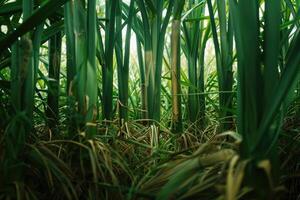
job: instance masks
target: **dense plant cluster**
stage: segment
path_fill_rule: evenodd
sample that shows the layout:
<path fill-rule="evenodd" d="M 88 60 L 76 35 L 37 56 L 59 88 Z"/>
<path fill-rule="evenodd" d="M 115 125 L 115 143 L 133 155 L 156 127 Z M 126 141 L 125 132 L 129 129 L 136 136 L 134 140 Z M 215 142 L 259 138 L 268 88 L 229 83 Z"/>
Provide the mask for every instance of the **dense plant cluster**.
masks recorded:
<path fill-rule="evenodd" d="M 300 182 L 300 94 L 300 0 L 294 0 L 68 0 L 0 0 L 0 199 L 205 199 L 300 199 Z"/>

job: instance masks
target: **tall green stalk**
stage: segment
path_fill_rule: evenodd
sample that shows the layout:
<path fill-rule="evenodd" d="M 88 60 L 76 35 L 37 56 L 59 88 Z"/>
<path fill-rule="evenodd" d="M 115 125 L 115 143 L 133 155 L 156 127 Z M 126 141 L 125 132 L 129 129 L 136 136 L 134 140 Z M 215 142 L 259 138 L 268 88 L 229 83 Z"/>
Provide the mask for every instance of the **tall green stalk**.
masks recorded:
<path fill-rule="evenodd" d="M 151 0 L 147 1 L 143 0 L 138 0 L 137 4 L 140 10 L 142 19 L 143 27 L 144 52 L 145 68 L 145 85 L 146 83 L 145 99 L 144 101 L 146 105 L 147 111 L 147 118 L 152 119 L 159 121 L 160 119 L 160 108 L 161 104 L 160 100 L 161 92 L 161 79 L 164 44 L 166 31 L 172 12 L 175 0 L 168 1 L 166 12 L 165 16 L 163 16 L 165 1 L 155 0 Z"/>
<path fill-rule="evenodd" d="M 141 113 L 140 117 L 144 119 L 147 118 L 147 106 L 146 93 L 146 89 L 145 72 L 145 68 L 144 59 L 142 51 L 142 47 L 141 43 L 142 43 L 138 38 L 136 39 L 137 53 L 138 61 L 139 65 L 140 79 L 141 97 Z"/>
<path fill-rule="evenodd" d="M 207 3 L 210 16 L 212 35 L 214 43 L 217 67 L 219 88 L 219 105 L 220 111 L 219 117 L 221 120 L 222 125 L 221 129 L 224 130 L 229 129 L 233 122 L 231 110 L 232 110 L 232 98 L 233 76 L 233 71 L 232 67 L 233 59 L 233 30 L 231 18 L 230 13 L 227 18 L 227 1 L 216 1 L 219 23 L 219 35 L 218 35 L 216 22 L 213 9 L 212 1 L 208 0 Z"/>
<path fill-rule="evenodd" d="M 147 106 L 146 83 L 146 74 L 145 61 L 143 53 L 143 48 L 145 41 L 144 36 L 144 32 L 143 28 L 144 26 L 141 18 L 140 17 L 136 17 L 136 13 L 133 18 L 132 25 L 132 30 L 134 31 L 136 38 L 137 60 L 139 69 L 139 71 L 140 79 L 139 79 L 141 95 L 140 96 L 140 102 L 141 102 L 139 118 L 146 119 L 148 118 Z M 135 2 L 138 3 L 138 1 Z"/>
<path fill-rule="evenodd" d="M 87 65 L 86 82 L 85 89 L 86 91 L 86 95 L 88 99 L 87 106 L 87 113 L 85 119 L 86 120 L 89 134 L 95 134 L 96 132 L 96 119 L 98 111 L 98 105 L 97 101 L 98 97 L 97 91 L 98 92 L 97 76 L 96 53 L 96 31 L 97 23 L 96 0 L 90 0 L 88 1 L 87 10 L 88 15 L 87 18 Z"/>
<path fill-rule="evenodd" d="M 200 40 L 200 21 L 195 18 L 202 16 L 204 9 L 202 7 L 194 10 L 190 13 L 186 20 L 183 21 L 183 27 L 185 51 L 184 51 L 187 58 L 188 64 L 188 75 L 189 79 L 188 98 L 188 117 L 191 122 L 196 122 L 198 117 L 199 111 L 198 95 L 195 95 L 198 93 L 197 86 L 197 69 L 198 51 Z M 191 8 L 198 2 L 194 0 L 190 0 L 188 4 L 188 10 L 193 9 Z"/>
<path fill-rule="evenodd" d="M 205 51 L 207 42 L 209 38 L 210 34 L 210 26 L 204 23 L 205 15 L 205 3 L 201 1 L 190 0 L 188 4 L 188 9 L 184 17 L 183 26 L 183 42 L 183 52 L 184 52 L 188 62 L 188 75 L 189 81 L 188 100 L 187 104 L 188 110 L 188 118 L 190 122 L 197 122 L 200 127 L 204 127 L 205 121 L 205 114 L 204 75 Z"/>
<path fill-rule="evenodd" d="M 34 91 L 35 87 L 34 78 L 35 76 L 34 71 L 35 73 L 34 66 L 33 53 L 31 52 L 26 52 L 29 50 L 33 51 L 33 47 L 26 49 L 26 45 L 30 46 L 32 42 L 31 35 L 32 34 L 28 33 L 22 37 L 21 44 L 22 45 L 24 44 L 25 46 L 20 48 L 24 51 L 23 55 L 23 59 L 28 59 L 28 63 L 27 63 L 22 66 L 18 66 L 21 67 L 21 75 L 24 79 L 25 80 L 21 80 L 21 87 L 23 87 L 23 90 L 21 90 L 22 95 L 20 96 L 24 97 L 21 102 L 21 108 L 25 110 L 27 116 L 30 120 L 32 118 L 34 102 Z M 27 2 L 28 1 L 23 1 L 23 17 L 25 21 L 28 17 L 29 18 L 33 11 L 33 5 L 34 5 L 33 1 Z"/>
<path fill-rule="evenodd" d="M 76 123 L 75 116 L 76 112 L 75 105 L 76 98 L 75 97 L 75 83 L 76 69 L 75 56 L 76 58 L 75 51 L 75 35 L 73 29 L 74 25 L 74 21 L 73 17 L 74 9 L 73 1 L 69 1 L 71 2 L 67 2 L 64 6 L 64 24 L 66 40 L 66 73 L 67 75 L 66 80 L 66 88 L 68 107 L 68 132 L 71 137 L 73 137 L 73 136 L 76 131 Z"/>
<path fill-rule="evenodd" d="M 118 68 L 118 80 L 119 102 L 120 100 L 119 106 L 120 112 L 119 116 L 121 120 L 123 120 L 127 121 L 128 119 L 128 98 L 129 70 L 130 47 L 131 36 L 132 24 L 134 12 L 134 8 L 135 0 L 131 0 L 127 16 L 125 20 L 126 20 L 127 27 L 125 39 L 125 47 L 123 51 L 122 32 L 122 1 L 118 0 L 117 2 L 116 25 L 118 28 L 117 40 L 115 45 L 116 50 L 117 66 L 118 64 L 117 70 Z"/>
<path fill-rule="evenodd" d="M 32 122 L 34 103 L 34 96 L 36 77 L 36 73 L 39 61 L 39 51 L 43 26 L 39 25 L 35 31 L 27 33 L 18 40 L 12 44 L 11 51 L 12 51 L 11 56 L 12 63 L 11 64 L 11 95 L 12 105 L 14 109 L 14 116 L 8 126 L 7 133 L 5 139 L 6 143 L 6 147 L 4 156 L 3 169 L 6 169 L 4 178 L 4 182 L 9 183 L 23 181 L 23 166 L 20 160 L 20 157 L 32 128 Z M 23 15 L 23 20 L 25 21 L 30 18 L 33 11 L 34 4 L 33 1 L 22 1 Z"/>
<path fill-rule="evenodd" d="M 116 15 L 117 1 L 106 0 L 106 4 L 105 15 L 106 19 L 108 19 L 105 24 L 105 63 L 103 67 L 102 65 L 102 70 L 103 92 L 103 103 L 102 108 L 104 116 L 102 117 L 107 120 L 113 119 L 112 118 L 113 113 L 113 61 L 115 37 L 116 21 Z"/>
<path fill-rule="evenodd" d="M 201 30 L 199 48 L 198 59 L 197 84 L 198 92 L 201 93 L 199 96 L 198 100 L 199 104 L 199 124 L 200 128 L 204 128 L 206 124 L 206 107 L 205 88 L 205 60 L 207 43 L 210 38 L 211 32 L 211 27 L 209 21 L 206 25 L 206 27 L 203 25 L 205 25 L 203 20 L 202 19 L 200 26 L 204 30 Z"/>
<path fill-rule="evenodd" d="M 275 1 L 265 0 L 263 15 L 261 18 L 259 7 L 261 6 L 258 1 L 244 0 L 238 1 L 230 0 L 230 12 L 232 16 L 237 53 L 238 67 L 238 132 L 244 137 L 241 146 L 241 156 L 245 159 L 250 159 L 250 163 L 246 173 L 246 184 L 255 189 L 255 194 L 257 199 L 273 199 L 275 194 L 273 190 L 275 185 L 278 183 L 277 142 L 280 131 L 281 120 L 280 116 L 283 110 L 283 103 L 293 83 L 296 79 L 299 72 L 300 57 L 299 52 L 300 46 L 300 37 L 299 30 L 296 30 L 296 34 L 290 35 L 291 38 L 287 53 L 284 57 L 286 64 L 286 68 L 279 72 L 280 60 L 279 52 L 283 46 L 280 45 L 281 5 L 281 1 Z M 266 159 L 271 165 L 271 172 L 268 173 L 266 165 L 261 165 Z M 265 21 L 262 25 L 261 20 Z"/>
<path fill-rule="evenodd" d="M 71 90 L 74 84 L 74 78 L 76 74 L 75 59 L 75 37 L 73 29 L 74 25 L 74 21 L 73 16 L 74 10 L 73 1 L 72 1 L 65 3 L 64 10 L 64 23 L 66 39 L 66 63 L 67 69 L 66 67 L 67 75 L 67 89 L 66 93 L 69 95 L 73 95 L 72 94 Z"/>
<path fill-rule="evenodd" d="M 57 134 L 58 133 L 59 111 L 59 103 L 60 83 L 59 85 L 60 77 L 61 53 L 62 35 L 60 31 L 50 38 L 49 43 L 48 51 L 49 63 L 49 70 L 48 77 L 49 75 L 48 89 L 47 106 L 46 115 L 48 120 L 47 122 L 48 126 L 52 132 Z M 50 23 L 52 24 L 55 23 L 55 20 Z"/>
<path fill-rule="evenodd" d="M 176 1 L 174 7 L 172 24 L 171 43 L 171 70 L 172 92 L 172 131 L 175 132 L 181 132 L 182 130 L 182 124 L 181 97 L 181 87 L 180 80 L 181 82 L 180 69 L 181 71 L 180 62 L 181 62 L 180 55 L 180 44 L 181 22 L 181 15 L 184 7 L 185 1 L 183 0 L 181 1 Z"/>
<path fill-rule="evenodd" d="M 75 0 L 73 5 L 74 19 L 73 23 L 75 32 L 74 36 L 75 42 L 75 59 L 76 71 L 77 73 L 74 81 L 74 85 L 76 86 L 75 94 L 78 105 L 78 109 L 79 117 L 77 123 L 80 129 L 85 128 L 89 138 L 90 137 L 94 136 L 96 132 L 96 123 L 95 123 L 97 115 L 97 81 L 96 58 L 96 4 L 95 0 L 89 1 L 88 0 L 87 9 L 85 3 L 79 0 Z M 72 40 L 72 34 L 69 39 Z"/>

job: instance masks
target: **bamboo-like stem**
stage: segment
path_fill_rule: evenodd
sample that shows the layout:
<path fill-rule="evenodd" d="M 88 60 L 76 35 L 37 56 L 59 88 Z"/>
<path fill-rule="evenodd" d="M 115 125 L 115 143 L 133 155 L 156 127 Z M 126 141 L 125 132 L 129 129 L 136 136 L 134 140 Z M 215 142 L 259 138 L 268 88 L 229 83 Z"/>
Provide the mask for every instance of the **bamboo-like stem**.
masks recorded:
<path fill-rule="evenodd" d="M 120 121 L 127 121 L 128 119 L 128 107 L 129 75 L 130 47 L 131 35 L 132 23 L 133 19 L 134 11 L 135 0 L 132 0 L 130 3 L 128 14 L 126 19 L 127 23 L 127 27 L 125 39 L 125 47 L 123 52 L 122 34 L 122 30 L 118 31 L 117 38 L 115 46 L 116 50 L 118 77 L 118 86 L 120 106 L 120 111 L 119 115 Z M 120 0 L 117 3 L 116 26 L 121 28 L 122 26 L 122 4 Z"/>
<path fill-rule="evenodd" d="M 112 119 L 113 111 L 113 61 L 115 36 L 115 32 L 116 14 L 117 1 L 106 0 L 106 10 L 105 14 L 107 19 L 109 19 L 110 20 L 106 21 L 105 32 L 105 66 L 102 67 L 103 91 L 103 106 L 102 104 L 103 110 L 103 118 L 107 120 L 108 120 Z"/>
<path fill-rule="evenodd" d="M 180 64 L 181 61 L 180 56 L 180 43 L 181 21 L 181 13 L 182 13 L 185 1 L 177 1 L 174 6 L 174 11 L 172 23 L 171 44 L 171 66 L 172 96 L 172 131 L 176 133 L 183 131 L 182 130 L 182 121 L 181 100 L 181 96 L 177 94 L 181 94 L 181 89 L 180 78 L 181 80 L 180 71 L 181 69 Z"/>

